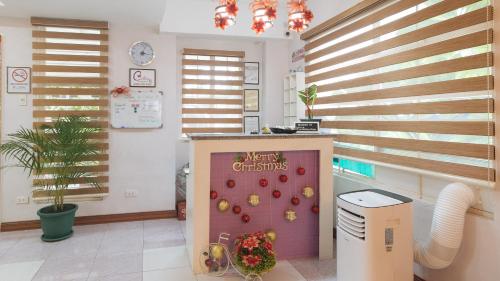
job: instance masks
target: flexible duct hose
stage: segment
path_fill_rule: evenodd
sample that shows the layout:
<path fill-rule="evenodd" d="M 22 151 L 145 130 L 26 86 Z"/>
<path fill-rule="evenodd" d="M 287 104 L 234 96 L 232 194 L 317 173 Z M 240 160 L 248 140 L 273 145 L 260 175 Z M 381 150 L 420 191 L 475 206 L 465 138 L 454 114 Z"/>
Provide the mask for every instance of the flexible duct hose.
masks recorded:
<path fill-rule="evenodd" d="M 414 260 L 423 266 L 433 269 L 442 269 L 448 267 L 454 259 L 462 242 L 465 215 L 468 209 L 476 203 L 476 197 L 473 190 L 467 186 L 461 183 L 452 183 L 445 187 L 440 193 L 435 207 L 429 241 L 423 245 L 415 241 L 414 244 Z"/>

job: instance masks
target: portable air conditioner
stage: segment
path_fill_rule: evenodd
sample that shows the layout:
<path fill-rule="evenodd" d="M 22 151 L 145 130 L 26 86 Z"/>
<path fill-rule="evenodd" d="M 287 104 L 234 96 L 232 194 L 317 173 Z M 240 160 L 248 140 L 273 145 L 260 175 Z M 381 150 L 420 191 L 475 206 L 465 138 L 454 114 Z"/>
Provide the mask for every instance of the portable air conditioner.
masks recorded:
<path fill-rule="evenodd" d="M 337 197 L 337 281 L 413 281 L 413 247 L 412 200 L 402 196 L 381 190 L 372 189 L 340 194 Z"/>

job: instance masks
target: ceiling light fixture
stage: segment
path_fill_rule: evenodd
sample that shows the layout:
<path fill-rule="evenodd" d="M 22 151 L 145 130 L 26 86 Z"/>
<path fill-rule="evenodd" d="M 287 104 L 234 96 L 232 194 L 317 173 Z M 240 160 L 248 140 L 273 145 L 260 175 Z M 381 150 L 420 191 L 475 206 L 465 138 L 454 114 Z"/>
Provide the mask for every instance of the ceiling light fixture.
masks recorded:
<path fill-rule="evenodd" d="M 278 0 L 251 0 L 250 5 L 250 9 L 253 16 L 251 29 L 258 34 L 261 34 L 274 25 L 274 21 L 277 17 L 277 12 Z M 307 0 L 288 0 L 288 29 L 293 31 L 300 32 L 308 28 L 314 16 L 312 12 L 307 5 Z M 215 15 L 214 19 L 216 28 L 224 30 L 236 23 L 236 17 L 239 10 L 237 3 L 237 0 L 218 0 L 219 4 L 215 9 Z"/>
<path fill-rule="evenodd" d="M 237 4 L 236 0 L 219 0 L 219 6 L 216 7 L 215 12 L 215 17 L 214 19 L 216 28 L 220 28 L 220 29 L 224 30 L 228 27 L 234 25 L 236 22 L 236 16 L 239 10 Z"/>

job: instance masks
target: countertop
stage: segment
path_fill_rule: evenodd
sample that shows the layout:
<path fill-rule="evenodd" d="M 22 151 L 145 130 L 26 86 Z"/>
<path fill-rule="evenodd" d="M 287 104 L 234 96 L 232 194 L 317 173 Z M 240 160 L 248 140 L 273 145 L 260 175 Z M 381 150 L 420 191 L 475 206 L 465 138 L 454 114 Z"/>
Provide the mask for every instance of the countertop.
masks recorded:
<path fill-rule="evenodd" d="M 188 134 L 188 138 L 192 140 L 221 140 L 244 139 L 282 139 L 303 138 L 333 138 L 335 134 L 260 134 L 256 135 L 240 134 Z"/>

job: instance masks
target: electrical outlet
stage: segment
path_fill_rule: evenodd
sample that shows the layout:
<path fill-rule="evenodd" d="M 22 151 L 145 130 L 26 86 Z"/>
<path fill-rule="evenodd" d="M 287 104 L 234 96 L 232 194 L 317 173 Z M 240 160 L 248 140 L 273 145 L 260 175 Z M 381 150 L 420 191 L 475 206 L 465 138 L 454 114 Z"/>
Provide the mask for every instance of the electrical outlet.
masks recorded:
<path fill-rule="evenodd" d="M 23 95 L 25 94 L 19 96 L 19 105 L 22 106 L 27 106 L 28 104 L 28 100 L 27 95 Z"/>
<path fill-rule="evenodd" d="M 29 197 L 23 196 L 18 196 L 16 199 L 16 204 L 29 204 Z"/>
<path fill-rule="evenodd" d="M 129 198 L 136 197 L 137 197 L 138 193 L 138 191 L 134 189 L 127 189 L 125 192 L 125 197 Z"/>

